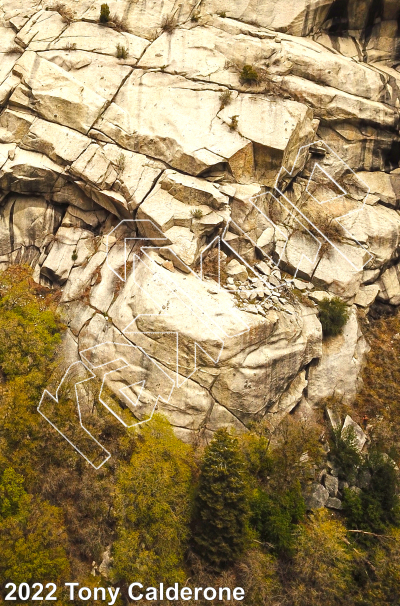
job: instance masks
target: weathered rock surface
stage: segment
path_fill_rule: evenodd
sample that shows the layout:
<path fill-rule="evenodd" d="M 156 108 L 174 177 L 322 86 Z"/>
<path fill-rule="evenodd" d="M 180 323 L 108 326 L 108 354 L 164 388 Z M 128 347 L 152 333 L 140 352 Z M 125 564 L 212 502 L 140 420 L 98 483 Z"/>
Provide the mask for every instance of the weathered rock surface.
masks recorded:
<path fill-rule="evenodd" d="M 360 426 L 347 414 L 342 428 L 341 435 L 344 437 L 349 434 L 350 429 L 351 429 L 355 440 L 356 446 L 360 452 L 361 451 L 367 439 L 367 437 Z"/>
<path fill-rule="evenodd" d="M 350 403 L 356 394 L 358 378 L 365 354 L 369 349 L 359 327 L 355 310 L 351 312 L 350 318 L 345 326 L 342 334 L 324 341 L 322 348 L 322 358 L 318 364 L 310 367 L 308 379 L 308 400 L 313 404 L 332 395 Z"/>
<path fill-rule="evenodd" d="M 316 483 L 310 487 L 308 494 L 305 495 L 305 503 L 307 508 L 311 510 L 314 509 L 319 509 L 326 506 L 329 498 L 329 492 L 323 485 Z"/>
<path fill-rule="evenodd" d="M 334 0 L 255 0 L 158 3 L 109 0 L 112 23 L 99 25 L 99 6 L 87 0 L 65 0 L 64 7 L 36 0 L 0 0 L 0 267 L 23 262 L 33 266 L 35 280 L 62 291 L 60 306 L 67 327 L 64 360 L 81 361 L 114 393 L 132 424 L 150 417 L 156 408 L 166 414 L 182 439 L 211 435 L 218 427 L 231 426 L 242 432 L 253 420 L 265 419 L 273 428 L 287 415 L 301 409 L 309 415 L 320 400 L 334 395 L 350 403 L 355 395 L 367 347 L 357 315 L 387 306 L 400 306 L 400 146 L 399 123 L 400 92 L 398 6 L 387 0 L 378 19 L 373 0 L 360 4 L 351 0 L 342 14 Z M 351 307 L 350 319 L 339 336 L 323 340 L 317 303 L 337 295 Z M 311 486 L 307 506 L 340 509 L 337 477 L 326 475 L 325 483 Z"/>
<path fill-rule="evenodd" d="M 125 83 L 112 103 L 94 127 L 124 147 L 159 159 L 184 172 L 196 175 L 221 163 L 227 163 L 235 179 L 239 182 L 249 182 L 258 178 L 262 182 L 272 186 L 277 170 L 282 164 L 290 161 L 290 156 L 296 156 L 298 147 L 311 141 L 313 137 L 312 115 L 306 106 L 291 102 L 278 100 L 274 102 L 255 96 L 251 98 L 240 94 L 226 110 L 220 110 L 221 102 L 219 88 L 193 82 L 189 85 L 185 78 L 157 72 L 135 70 Z M 240 118 L 236 129 L 231 128 L 230 112 Z M 180 119 L 176 123 L 176 111 Z"/>

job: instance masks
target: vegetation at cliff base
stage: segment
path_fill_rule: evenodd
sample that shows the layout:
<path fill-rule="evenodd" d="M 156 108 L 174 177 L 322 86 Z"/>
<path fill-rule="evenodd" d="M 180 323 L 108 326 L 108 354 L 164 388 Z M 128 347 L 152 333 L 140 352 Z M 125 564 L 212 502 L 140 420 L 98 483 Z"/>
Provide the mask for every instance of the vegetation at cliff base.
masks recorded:
<path fill-rule="evenodd" d="M 29 582 L 46 582 L 50 579 L 54 582 L 67 577 L 69 570 L 69 563 L 66 551 L 66 536 L 63 520 L 63 515 L 61 510 L 36 496 L 29 495 L 25 490 L 23 477 L 10 468 L 6 468 L 0 478 L 0 547 L 2 555 L 0 562 L 0 578 L 3 583 L 9 581 L 16 583 Z"/>
<path fill-rule="evenodd" d="M 312 422 L 289 414 L 274 431 L 266 420 L 239 436 L 221 427 L 202 445 L 183 444 L 162 415 L 156 414 L 150 423 L 128 430 L 102 407 L 94 404 L 90 422 L 93 430 L 113 456 L 107 464 L 95 472 L 37 412 L 39 398 L 63 360 L 58 359 L 64 328 L 57 314 L 57 293 L 35 284 L 30 269 L 16 266 L 0 274 L 0 547 L 0 583 L 53 581 L 60 585 L 73 579 L 89 587 L 115 585 L 122 589 L 116 605 L 128 604 L 127 584 L 137 579 L 149 585 L 181 583 L 194 587 L 244 587 L 246 606 L 355 606 L 398 605 L 400 598 L 400 538 L 398 448 L 399 342 L 386 333 L 400 333 L 399 316 L 375 322 L 366 331 L 371 344 L 364 380 L 352 413 L 368 434 L 368 450 L 360 452 L 354 431 L 331 431 L 320 410 Z M 308 489 L 326 475 L 329 464 L 339 487 L 342 508 L 310 509 L 307 502 Z M 348 414 L 345 404 L 335 402 L 337 414 Z"/>
<path fill-rule="evenodd" d="M 185 581 L 184 556 L 188 545 L 191 502 L 192 475 L 194 466 L 193 453 L 191 448 L 176 438 L 170 425 L 161 417 L 156 417 L 152 422 L 144 426 L 130 461 L 120 466 L 117 478 L 115 497 L 115 518 L 118 538 L 114 544 L 113 552 L 115 564 L 113 574 L 115 579 L 128 582 L 132 579 L 145 578 L 148 585 L 156 585 L 160 580 L 171 584 Z"/>

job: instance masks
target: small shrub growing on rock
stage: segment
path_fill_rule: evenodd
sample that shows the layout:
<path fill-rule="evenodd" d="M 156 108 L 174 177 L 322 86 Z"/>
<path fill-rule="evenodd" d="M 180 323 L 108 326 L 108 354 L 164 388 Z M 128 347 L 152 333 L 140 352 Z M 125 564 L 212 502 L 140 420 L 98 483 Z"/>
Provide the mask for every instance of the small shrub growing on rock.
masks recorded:
<path fill-rule="evenodd" d="M 191 216 L 194 218 L 199 219 L 203 216 L 203 212 L 200 208 L 196 208 L 191 210 Z"/>
<path fill-rule="evenodd" d="M 117 160 L 116 165 L 119 173 L 122 173 L 124 171 L 126 164 L 126 159 L 124 154 L 122 153 L 118 156 Z"/>
<path fill-rule="evenodd" d="M 230 126 L 230 130 L 232 131 L 236 131 L 238 127 L 238 115 L 235 115 L 230 117 L 231 122 Z"/>
<path fill-rule="evenodd" d="M 310 219 L 311 223 L 310 232 L 317 237 L 321 238 L 320 231 L 329 241 L 341 241 L 345 234 L 343 227 L 335 220 L 335 218 L 325 214 L 321 214 L 321 212 L 312 212 L 310 215 Z M 329 246 L 327 242 L 323 240 L 323 252 L 325 252 L 326 245 Z"/>
<path fill-rule="evenodd" d="M 16 44 L 13 45 L 7 49 L 6 54 L 18 54 L 16 53 L 22 54 L 23 52 L 22 48 Z"/>
<path fill-rule="evenodd" d="M 117 48 L 116 55 L 118 59 L 127 59 L 128 55 L 128 48 L 120 44 L 117 44 Z"/>
<path fill-rule="evenodd" d="M 164 16 L 161 24 L 161 28 L 163 32 L 166 32 L 170 34 L 176 29 L 177 25 L 177 20 L 175 14 L 172 14 Z"/>
<path fill-rule="evenodd" d="M 221 93 L 219 99 L 220 97 L 220 110 L 224 109 L 227 105 L 229 105 L 231 101 L 232 93 L 230 90 L 226 90 Z"/>
<path fill-rule="evenodd" d="M 226 11 L 222 11 L 217 13 L 219 17 L 224 18 L 226 18 Z"/>
<path fill-rule="evenodd" d="M 318 304 L 319 308 L 319 318 L 322 325 L 323 335 L 327 337 L 339 335 L 349 318 L 349 312 L 346 303 L 338 297 L 334 297 L 330 300 L 327 296 Z"/>
<path fill-rule="evenodd" d="M 110 10 L 108 4 L 107 5 L 106 3 L 101 5 L 100 14 L 100 23 L 108 23 L 110 19 Z"/>
<path fill-rule="evenodd" d="M 245 64 L 240 74 L 240 80 L 242 84 L 251 84 L 258 83 L 260 79 L 260 76 L 257 70 L 251 65 Z"/>
<path fill-rule="evenodd" d="M 71 257 L 73 261 L 76 261 L 78 257 L 76 250 L 74 250 Z"/>

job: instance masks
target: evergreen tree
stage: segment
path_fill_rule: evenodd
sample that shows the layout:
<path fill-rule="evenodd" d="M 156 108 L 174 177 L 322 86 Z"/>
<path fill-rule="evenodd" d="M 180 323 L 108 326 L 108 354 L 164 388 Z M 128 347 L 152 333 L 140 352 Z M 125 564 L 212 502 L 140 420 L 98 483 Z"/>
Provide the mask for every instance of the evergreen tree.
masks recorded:
<path fill-rule="evenodd" d="M 195 548 L 199 555 L 215 569 L 222 569 L 230 565 L 240 556 L 244 549 L 247 531 L 248 509 L 248 491 L 244 476 L 244 466 L 237 439 L 231 436 L 225 428 L 217 431 L 211 443 L 206 449 L 200 475 L 199 487 L 196 501 L 195 528 L 194 532 Z"/>

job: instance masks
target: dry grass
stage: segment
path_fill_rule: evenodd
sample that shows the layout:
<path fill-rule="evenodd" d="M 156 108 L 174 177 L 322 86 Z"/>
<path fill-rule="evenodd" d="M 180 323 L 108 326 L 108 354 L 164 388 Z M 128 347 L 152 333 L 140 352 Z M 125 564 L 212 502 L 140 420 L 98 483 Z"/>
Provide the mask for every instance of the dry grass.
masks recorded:
<path fill-rule="evenodd" d="M 115 14 L 111 17 L 110 21 L 115 25 L 115 30 L 119 32 L 128 31 L 127 25 L 124 19 Z"/>
<path fill-rule="evenodd" d="M 321 242 L 320 256 L 331 250 L 331 246 L 330 242 L 334 243 L 342 241 L 342 240 L 345 235 L 345 231 L 335 218 L 326 213 L 319 212 L 315 212 L 308 214 L 311 225 L 307 225 L 308 230 Z M 325 237 L 324 239 L 321 235 L 321 232 Z"/>
<path fill-rule="evenodd" d="M 207 276 L 212 278 L 217 281 L 219 276 L 223 283 L 226 279 L 225 271 L 224 271 L 226 264 L 225 255 L 218 250 L 218 248 L 214 248 L 209 251 L 204 260 L 202 265 L 203 277 Z"/>
<path fill-rule="evenodd" d="M 224 109 L 225 107 L 231 103 L 232 97 L 232 91 L 228 90 L 224 90 L 226 91 L 221 92 L 219 99 L 220 99 L 220 110 Z"/>
<path fill-rule="evenodd" d="M 6 50 L 6 54 L 17 54 L 17 53 L 21 54 L 24 52 L 23 49 L 16 44 L 12 45 L 14 46 L 9 47 L 7 51 Z"/>
<path fill-rule="evenodd" d="M 57 11 L 60 15 L 65 23 L 69 24 L 74 21 L 75 17 L 75 12 L 69 7 L 62 3 L 56 3 L 52 8 L 52 10 Z"/>
<path fill-rule="evenodd" d="M 198 219 L 202 218 L 203 215 L 203 211 L 199 208 L 195 208 L 190 211 L 191 216 L 196 219 Z"/>
<path fill-rule="evenodd" d="M 366 417 L 371 427 L 371 434 L 376 442 L 384 446 L 384 451 L 389 453 L 398 463 L 400 456 L 399 436 L 400 430 L 400 338 L 394 336 L 400 334 L 400 314 L 398 313 L 394 316 L 373 321 L 363 328 L 371 349 L 367 356 L 366 363 L 362 376 L 363 383 L 355 401 L 354 408 L 357 412 L 357 418 L 360 423 Z"/>
<path fill-rule="evenodd" d="M 126 164 L 126 158 L 124 154 L 122 153 L 121 152 L 118 156 L 116 164 L 117 169 L 120 174 L 125 170 Z"/>
<path fill-rule="evenodd" d="M 171 34 L 176 28 L 178 24 L 178 22 L 175 14 L 168 14 L 170 15 L 165 15 L 162 20 L 161 26 L 161 30 L 164 32 Z"/>

